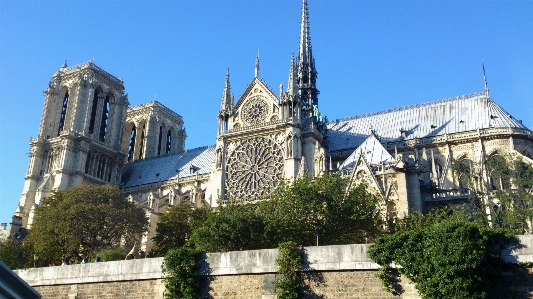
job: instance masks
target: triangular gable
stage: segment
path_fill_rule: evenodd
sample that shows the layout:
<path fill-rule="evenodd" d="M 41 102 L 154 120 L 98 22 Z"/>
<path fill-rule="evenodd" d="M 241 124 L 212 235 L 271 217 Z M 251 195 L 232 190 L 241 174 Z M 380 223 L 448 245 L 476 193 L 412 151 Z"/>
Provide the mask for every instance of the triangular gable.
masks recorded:
<path fill-rule="evenodd" d="M 390 162 L 394 162 L 394 159 L 382 145 L 378 139 L 372 134 L 360 145 L 360 146 L 356 148 L 352 154 L 341 164 L 340 168 L 350 168 L 354 167 L 355 163 L 361 155 L 369 165 L 374 165 Z"/>
<path fill-rule="evenodd" d="M 376 191 L 376 193 L 384 199 L 384 192 L 383 188 L 379 185 L 378 181 L 374 174 L 372 170 L 372 166 L 364 159 L 362 155 L 357 155 L 357 157 L 353 163 L 353 167 L 351 171 L 351 184 L 355 182 L 366 182 L 370 188 Z M 364 173 L 365 177 L 360 177 L 360 173 Z"/>
<path fill-rule="evenodd" d="M 262 80 L 258 78 L 254 78 L 248 86 L 244 93 L 241 96 L 234 107 L 234 111 L 238 111 L 240 107 L 245 101 L 247 99 L 255 94 L 257 89 L 257 93 L 269 99 L 277 106 L 279 101 L 278 96 L 274 94 L 274 93 L 267 84 L 262 81 Z"/>

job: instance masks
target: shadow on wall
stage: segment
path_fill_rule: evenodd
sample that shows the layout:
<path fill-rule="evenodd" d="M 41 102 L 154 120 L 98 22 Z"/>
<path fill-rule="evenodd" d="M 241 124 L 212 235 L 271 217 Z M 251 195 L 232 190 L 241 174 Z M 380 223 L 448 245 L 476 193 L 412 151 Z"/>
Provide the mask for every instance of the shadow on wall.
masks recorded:
<path fill-rule="evenodd" d="M 312 268 L 311 264 L 318 262 L 316 260 L 312 261 L 309 260 L 309 256 L 306 249 L 302 247 L 302 270 L 305 271 L 300 272 L 301 286 L 301 293 L 305 298 L 316 299 L 323 299 L 325 295 L 320 295 L 315 293 L 314 289 L 325 287 L 327 286 L 322 272 L 319 272 Z"/>
<path fill-rule="evenodd" d="M 203 253 L 205 254 L 201 254 L 197 261 L 197 265 L 205 265 L 205 268 L 200 268 L 202 269 L 198 272 L 201 276 L 200 289 L 200 298 L 203 299 L 213 299 L 213 297 L 210 292 L 214 290 L 211 288 L 211 284 L 216 278 L 215 276 L 211 276 L 212 272 L 212 270 L 209 266 L 209 264 L 207 260 L 207 254 Z"/>
<path fill-rule="evenodd" d="M 529 235 L 518 236 L 518 238 L 504 249 L 502 251 L 502 257 L 504 261 L 508 263 L 508 268 L 503 272 L 500 283 L 494 286 L 494 294 L 493 298 L 533 298 L 533 260 L 530 258 L 524 258 L 525 255 L 533 250 L 533 238 Z M 528 262 L 522 262 L 519 260 L 526 261 Z"/>

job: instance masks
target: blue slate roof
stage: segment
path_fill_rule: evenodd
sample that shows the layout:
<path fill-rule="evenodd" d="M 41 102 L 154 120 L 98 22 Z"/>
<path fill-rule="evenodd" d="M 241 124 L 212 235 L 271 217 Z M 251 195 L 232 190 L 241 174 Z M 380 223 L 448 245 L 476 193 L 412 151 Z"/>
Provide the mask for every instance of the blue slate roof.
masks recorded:
<path fill-rule="evenodd" d="M 515 119 L 495 102 L 486 96 L 485 92 L 472 94 L 414 105 L 331 121 L 328 124 L 328 144 L 331 151 L 335 151 L 355 148 L 362 144 L 370 134 L 372 128 L 380 137 L 382 142 L 401 141 L 401 129 L 405 130 L 406 139 L 420 138 L 460 132 L 492 127 L 511 127 L 528 129 L 521 122 Z"/>
<path fill-rule="evenodd" d="M 207 146 L 189 150 L 180 154 L 171 155 L 128 163 L 123 170 L 121 181 L 123 187 L 130 187 L 170 180 L 179 177 L 186 177 L 198 174 L 204 174 L 212 172 L 212 163 L 215 157 L 215 146 Z M 191 172 L 191 164 L 195 168 Z"/>

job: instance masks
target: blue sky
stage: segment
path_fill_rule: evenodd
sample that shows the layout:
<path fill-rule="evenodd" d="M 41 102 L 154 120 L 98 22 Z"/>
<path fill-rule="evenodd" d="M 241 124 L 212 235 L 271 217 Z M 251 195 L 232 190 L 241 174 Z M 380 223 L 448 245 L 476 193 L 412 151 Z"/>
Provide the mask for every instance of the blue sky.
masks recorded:
<path fill-rule="evenodd" d="M 252 0 L 198 1 L 0 1 L 0 222 L 9 222 L 21 194 L 28 162 L 29 138 L 37 135 L 44 99 L 42 95 L 53 73 L 67 60 L 70 67 L 92 59 L 96 64 L 123 80 L 132 106 L 156 99 L 183 116 L 187 133 L 186 148 L 214 144 L 216 135 L 216 115 L 220 105 L 226 69 L 230 68 L 232 90 L 237 100 L 253 77 L 255 58 L 260 53 L 260 75 L 277 93 L 281 81 L 286 86 L 291 52 L 297 52 L 301 9 L 301 0 L 265 1 Z M 482 91 L 484 87 L 481 61 L 484 59 L 491 98 L 531 129 L 533 122 L 533 1 L 343 1 L 309 0 L 312 45 L 318 71 L 319 107 L 330 120 L 434 100 Z"/>

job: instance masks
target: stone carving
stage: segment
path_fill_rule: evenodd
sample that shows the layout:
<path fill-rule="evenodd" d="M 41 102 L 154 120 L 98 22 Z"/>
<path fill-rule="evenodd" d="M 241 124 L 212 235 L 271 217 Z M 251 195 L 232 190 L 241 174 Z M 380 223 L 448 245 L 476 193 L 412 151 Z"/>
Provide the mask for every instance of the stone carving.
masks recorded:
<path fill-rule="evenodd" d="M 268 104 L 263 96 L 254 96 L 246 102 L 241 110 L 241 119 L 247 123 L 251 125 L 259 124 L 264 122 L 269 113 Z"/>
<path fill-rule="evenodd" d="M 283 155 L 281 147 L 272 139 L 257 137 L 245 141 L 238 145 L 235 149 L 229 156 L 227 162 L 227 176 L 226 185 L 231 195 L 243 200 L 257 200 L 271 193 L 277 185 L 278 180 L 282 177 L 284 168 L 283 159 Z"/>

